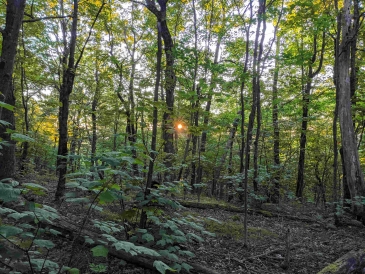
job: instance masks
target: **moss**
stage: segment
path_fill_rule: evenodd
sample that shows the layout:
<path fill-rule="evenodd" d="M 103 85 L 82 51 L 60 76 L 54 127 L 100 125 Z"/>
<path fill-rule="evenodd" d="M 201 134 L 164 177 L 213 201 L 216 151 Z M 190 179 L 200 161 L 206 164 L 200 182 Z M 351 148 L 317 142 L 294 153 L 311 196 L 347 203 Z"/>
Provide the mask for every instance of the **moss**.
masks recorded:
<path fill-rule="evenodd" d="M 252 227 L 248 228 L 248 234 L 250 239 L 255 239 L 260 240 L 266 238 L 278 238 L 278 235 L 275 233 L 266 229 L 262 228 L 261 228 Z"/>
<path fill-rule="evenodd" d="M 228 221 L 223 223 L 214 221 L 209 219 L 205 219 L 205 226 L 208 231 L 216 234 L 217 236 L 226 237 L 232 238 L 238 240 L 242 239 L 244 235 L 243 234 L 243 225 L 235 222 L 233 221 Z"/>
<path fill-rule="evenodd" d="M 185 211 L 180 214 L 184 217 L 197 217 L 200 215 L 196 212 L 192 211 Z"/>
<path fill-rule="evenodd" d="M 233 221 L 240 221 L 241 220 L 240 216 L 236 215 L 234 215 L 230 217 Z"/>
<path fill-rule="evenodd" d="M 260 210 L 259 212 L 263 215 L 267 217 L 272 217 L 273 216 L 271 212 L 264 210 Z"/>
<path fill-rule="evenodd" d="M 323 269 L 319 272 L 317 273 L 320 274 L 325 274 L 336 273 L 337 270 L 338 272 L 339 264 L 337 262 L 333 262 L 335 263 L 332 263 L 328 265 Z"/>
<path fill-rule="evenodd" d="M 205 226 L 208 231 L 214 233 L 219 236 L 224 237 L 228 237 L 237 240 L 243 239 L 244 235 L 244 228 L 243 224 L 232 221 L 221 222 L 217 222 L 209 219 L 205 219 Z M 250 227 L 248 230 L 248 238 L 255 240 L 261 240 L 268 237 L 273 237 L 277 238 L 278 236 L 277 234 L 268 230 L 261 228 Z"/>

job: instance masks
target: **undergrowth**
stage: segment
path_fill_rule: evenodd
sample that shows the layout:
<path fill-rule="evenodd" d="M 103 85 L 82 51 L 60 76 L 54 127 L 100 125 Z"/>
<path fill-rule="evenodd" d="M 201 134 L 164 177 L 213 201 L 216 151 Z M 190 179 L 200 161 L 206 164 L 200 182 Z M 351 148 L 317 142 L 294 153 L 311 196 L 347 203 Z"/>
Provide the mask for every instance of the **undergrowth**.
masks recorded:
<path fill-rule="evenodd" d="M 179 215 L 180 204 L 165 195 L 170 190 L 176 192 L 176 187 L 172 183 L 161 186 L 161 189 L 152 189 L 148 196 L 143 195 L 143 181 L 132 181 L 126 172 L 112 168 L 112 166 L 122 166 L 124 161 L 133 161 L 124 155 L 110 155 L 102 160 L 106 166 L 96 172 L 82 171 L 68 175 L 67 191 L 62 206 L 69 204 L 79 205 L 86 209 L 78 231 L 73 231 L 73 236 L 66 243 L 71 245 L 66 264 L 56 260 L 54 256 L 50 256 L 55 245 L 53 238 L 65 232 L 56 230 L 58 220 L 63 218 L 56 208 L 23 198 L 24 194 L 43 195 L 49 192 L 45 184 L 26 183 L 20 184 L 16 181 L 9 179 L 0 181 L 0 199 L 1 203 L 0 212 L 1 217 L 0 221 L 0 273 L 67 273 L 76 274 L 81 272 L 75 265 L 74 258 L 77 247 L 77 239 L 83 238 L 85 243 L 90 247 L 90 251 L 95 258 L 105 258 L 114 250 L 121 250 L 133 256 L 141 256 L 145 254 L 155 258 L 153 265 L 161 273 L 168 271 L 188 271 L 192 268 L 185 259 L 194 257 L 194 253 L 184 247 L 190 242 L 203 242 L 205 237 L 211 237 L 215 234 L 205 229 L 203 223 L 193 216 Z M 96 273 L 108 273 L 108 265 L 95 260 L 89 264 L 89 271 Z M 147 213 L 147 227 L 142 229 L 138 226 L 142 210 Z M 87 236 L 86 228 L 91 226 L 100 231 L 95 238 Z M 103 172 L 102 179 L 97 175 Z"/>

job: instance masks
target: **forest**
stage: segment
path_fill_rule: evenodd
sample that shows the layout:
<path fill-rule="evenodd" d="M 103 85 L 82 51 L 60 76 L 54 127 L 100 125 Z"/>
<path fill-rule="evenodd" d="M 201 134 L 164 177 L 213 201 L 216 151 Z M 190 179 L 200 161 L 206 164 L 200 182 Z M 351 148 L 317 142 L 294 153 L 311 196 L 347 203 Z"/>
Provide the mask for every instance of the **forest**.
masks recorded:
<path fill-rule="evenodd" d="M 363 59 L 365 54 L 365 4 L 359 0 L 40 0 L 1 0 L 0 8 L 0 273 L 221 273 L 365 273 L 365 183 L 363 171 L 365 164 L 365 67 Z"/>

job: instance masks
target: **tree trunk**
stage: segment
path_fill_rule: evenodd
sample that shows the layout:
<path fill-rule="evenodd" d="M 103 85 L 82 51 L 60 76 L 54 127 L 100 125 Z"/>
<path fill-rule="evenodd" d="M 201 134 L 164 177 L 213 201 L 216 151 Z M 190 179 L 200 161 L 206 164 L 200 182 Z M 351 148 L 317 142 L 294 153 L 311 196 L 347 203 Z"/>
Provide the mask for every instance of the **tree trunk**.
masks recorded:
<path fill-rule="evenodd" d="M 199 153 L 201 155 L 206 151 L 207 135 L 206 127 L 207 128 L 208 127 L 210 110 L 213 96 L 212 94 L 216 76 L 216 72 L 213 72 L 211 78 L 210 86 L 209 91 L 207 102 L 205 109 L 204 119 L 203 122 L 203 127 L 206 129 L 202 132 L 201 139 L 201 143 Z M 218 64 L 219 53 L 220 45 L 222 40 L 222 36 L 219 36 L 218 39 L 215 50 L 214 60 L 214 64 Z M 198 164 L 196 183 L 199 184 L 201 183 L 203 174 L 203 167 L 199 160 L 199 166 Z"/>
<path fill-rule="evenodd" d="M 30 129 L 29 118 L 29 105 L 28 105 L 30 97 L 28 92 L 28 88 L 26 84 L 26 78 L 25 69 L 22 62 L 21 67 L 21 81 L 22 99 L 22 103 L 24 111 L 24 116 L 25 130 L 24 134 L 28 134 Z M 24 172 L 27 159 L 28 158 L 29 142 L 27 142 L 27 141 L 23 143 L 23 148 L 21 157 L 20 162 L 20 169 L 23 173 Z M 23 46 L 24 48 L 24 43 Z"/>
<path fill-rule="evenodd" d="M 161 29 L 161 25 L 159 21 L 157 23 L 157 46 L 158 46 L 156 55 L 156 78 L 154 90 L 154 100 L 155 104 L 153 108 L 153 118 L 152 133 L 150 155 L 150 159 L 147 178 L 144 194 L 145 199 L 149 195 L 152 184 L 155 160 L 157 156 L 156 153 L 157 138 L 158 116 L 158 109 L 156 104 L 159 100 L 159 89 L 161 78 L 162 48 Z M 147 217 L 146 212 L 143 210 L 141 214 L 140 223 L 140 228 L 146 228 Z"/>
<path fill-rule="evenodd" d="M 237 129 L 239 121 L 240 120 L 236 117 L 232 125 L 227 143 L 220 160 L 219 165 L 219 166 L 214 169 L 213 180 L 212 195 L 215 195 L 215 187 L 218 182 L 219 182 L 220 178 L 221 171 L 225 163 L 226 159 L 228 153 L 232 147 L 235 136 Z M 224 185 L 221 181 L 220 185 L 219 194 L 219 198 L 223 200 L 223 196 L 224 192 L 223 189 Z"/>
<path fill-rule="evenodd" d="M 350 47 L 352 39 L 357 39 L 357 29 L 353 29 L 351 23 L 351 0 L 345 0 L 344 3 L 342 20 L 341 24 L 342 40 L 340 44 L 338 63 L 339 74 L 338 83 L 339 87 L 338 98 L 338 110 L 342 140 L 343 158 L 344 169 L 346 173 L 346 178 L 352 201 L 352 211 L 358 216 L 362 216 L 364 223 L 365 219 L 364 206 L 361 202 L 361 196 L 365 196 L 365 188 L 364 177 L 360 165 L 359 156 L 357 148 L 351 111 L 351 95 L 349 70 L 350 66 Z"/>
<path fill-rule="evenodd" d="M 92 130 L 91 151 L 91 167 L 95 169 L 93 170 L 96 171 L 97 162 L 96 159 L 96 155 L 97 135 L 97 115 L 96 117 L 98 102 L 99 104 L 100 90 L 99 69 L 99 65 L 97 60 L 96 59 L 95 78 L 96 88 L 94 94 L 92 102 L 91 116 L 92 120 Z"/>
<path fill-rule="evenodd" d="M 257 18 L 258 16 L 258 21 L 256 29 L 253 57 L 253 68 L 252 91 L 252 102 L 251 111 L 249 117 L 249 121 L 247 129 L 246 145 L 245 150 L 245 164 L 244 171 L 245 177 L 244 175 L 245 185 L 245 192 L 247 192 L 248 174 L 250 158 L 251 147 L 253 131 L 257 108 L 258 103 L 259 85 L 260 85 L 259 80 L 258 74 L 260 73 L 258 69 L 260 41 L 259 40 L 262 21 L 263 15 L 265 11 L 265 7 L 266 1 L 264 0 L 260 0 L 260 3 Z M 257 185 L 254 181 L 254 190 L 257 191 Z"/>
<path fill-rule="evenodd" d="M 254 73 L 254 79 L 253 88 L 257 90 L 255 91 L 257 99 L 256 107 L 257 121 L 257 125 L 254 146 L 254 180 L 253 182 L 254 186 L 254 190 L 257 191 L 258 189 L 258 154 L 259 142 L 261 131 L 261 122 L 262 118 L 261 107 L 261 87 L 260 83 L 261 75 L 261 66 L 263 50 L 264 42 L 266 31 L 266 0 L 260 3 L 260 7 L 262 10 L 261 18 L 263 27 L 261 33 L 261 37 L 258 49 L 258 53 L 256 67 L 254 71 L 256 70 L 256 73 Z"/>
<path fill-rule="evenodd" d="M 318 53 L 317 50 L 317 36 L 315 35 L 313 42 L 313 54 L 309 64 L 308 74 L 306 78 L 306 83 L 305 87 L 303 91 L 302 108 L 302 119 L 300 141 L 300 151 L 298 163 L 298 172 L 296 192 L 296 197 L 302 198 L 305 184 L 304 179 L 305 156 L 306 154 L 307 132 L 308 124 L 308 110 L 310 101 L 310 97 L 312 86 L 313 79 L 320 71 L 322 67 L 323 62 L 323 58 L 325 46 L 325 32 L 323 32 L 322 37 L 322 45 L 320 55 L 320 59 L 318 67 L 314 72 L 313 70 L 313 66 L 316 61 Z"/>
<path fill-rule="evenodd" d="M 69 105 L 69 98 L 71 93 L 72 93 L 75 75 L 75 54 L 77 34 L 78 12 L 78 1 L 74 0 L 74 6 L 71 33 L 71 39 L 68 47 L 66 41 L 67 37 L 66 28 L 66 22 L 62 22 L 62 27 L 63 37 L 65 45 L 62 60 L 62 65 L 64 66 L 62 78 L 62 83 L 59 92 L 59 100 L 60 104 L 59 111 L 59 141 L 58 145 L 57 168 L 59 178 L 57 188 L 55 195 L 55 200 L 58 201 L 64 195 L 65 189 L 67 166 L 68 146 L 67 148 L 68 138 L 68 127 Z"/>
<path fill-rule="evenodd" d="M 279 113 L 278 108 L 278 89 L 279 69 L 279 65 L 280 43 L 280 38 L 278 35 L 276 43 L 276 54 L 274 74 L 273 80 L 272 101 L 272 119 L 274 132 L 273 157 L 274 165 L 273 186 L 270 191 L 271 197 L 271 203 L 279 203 L 280 195 L 280 163 L 280 135 L 278 113 Z"/>
<path fill-rule="evenodd" d="M 5 103 L 14 106 L 15 104 L 15 98 L 13 88 L 12 78 L 16 53 L 20 28 L 22 23 L 26 0 L 8 0 L 6 5 L 6 21 L 5 28 L 1 30 L 2 38 L 2 43 L 0 61 L 0 100 Z M 11 140 L 11 137 L 5 126 L 0 126 L 0 141 L 9 143 L 7 146 L 3 145 L 0 151 L 1 155 L 0 160 L 0 180 L 6 178 L 13 177 L 15 174 L 16 159 L 15 161 L 15 142 Z M 15 119 L 13 111 L 0 107 L 0 119 L 10 124 L 8 129 L 15 130 Z"/>

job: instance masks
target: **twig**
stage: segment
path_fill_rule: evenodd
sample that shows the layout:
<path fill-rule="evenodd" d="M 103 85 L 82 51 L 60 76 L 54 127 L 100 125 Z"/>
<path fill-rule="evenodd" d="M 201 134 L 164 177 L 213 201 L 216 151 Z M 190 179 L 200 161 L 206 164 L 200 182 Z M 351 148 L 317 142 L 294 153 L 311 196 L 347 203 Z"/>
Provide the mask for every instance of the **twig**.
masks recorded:
<path fill-rule="evenodd" d="M 28 23 L 40 21 L 45 20 L 53 19 L 57 19 L 72 18 L 72 15 L 69 15 L 65 16 L 52 16 L 46 17 L 34 18 L 21 21 L 24 23 Z"/>

